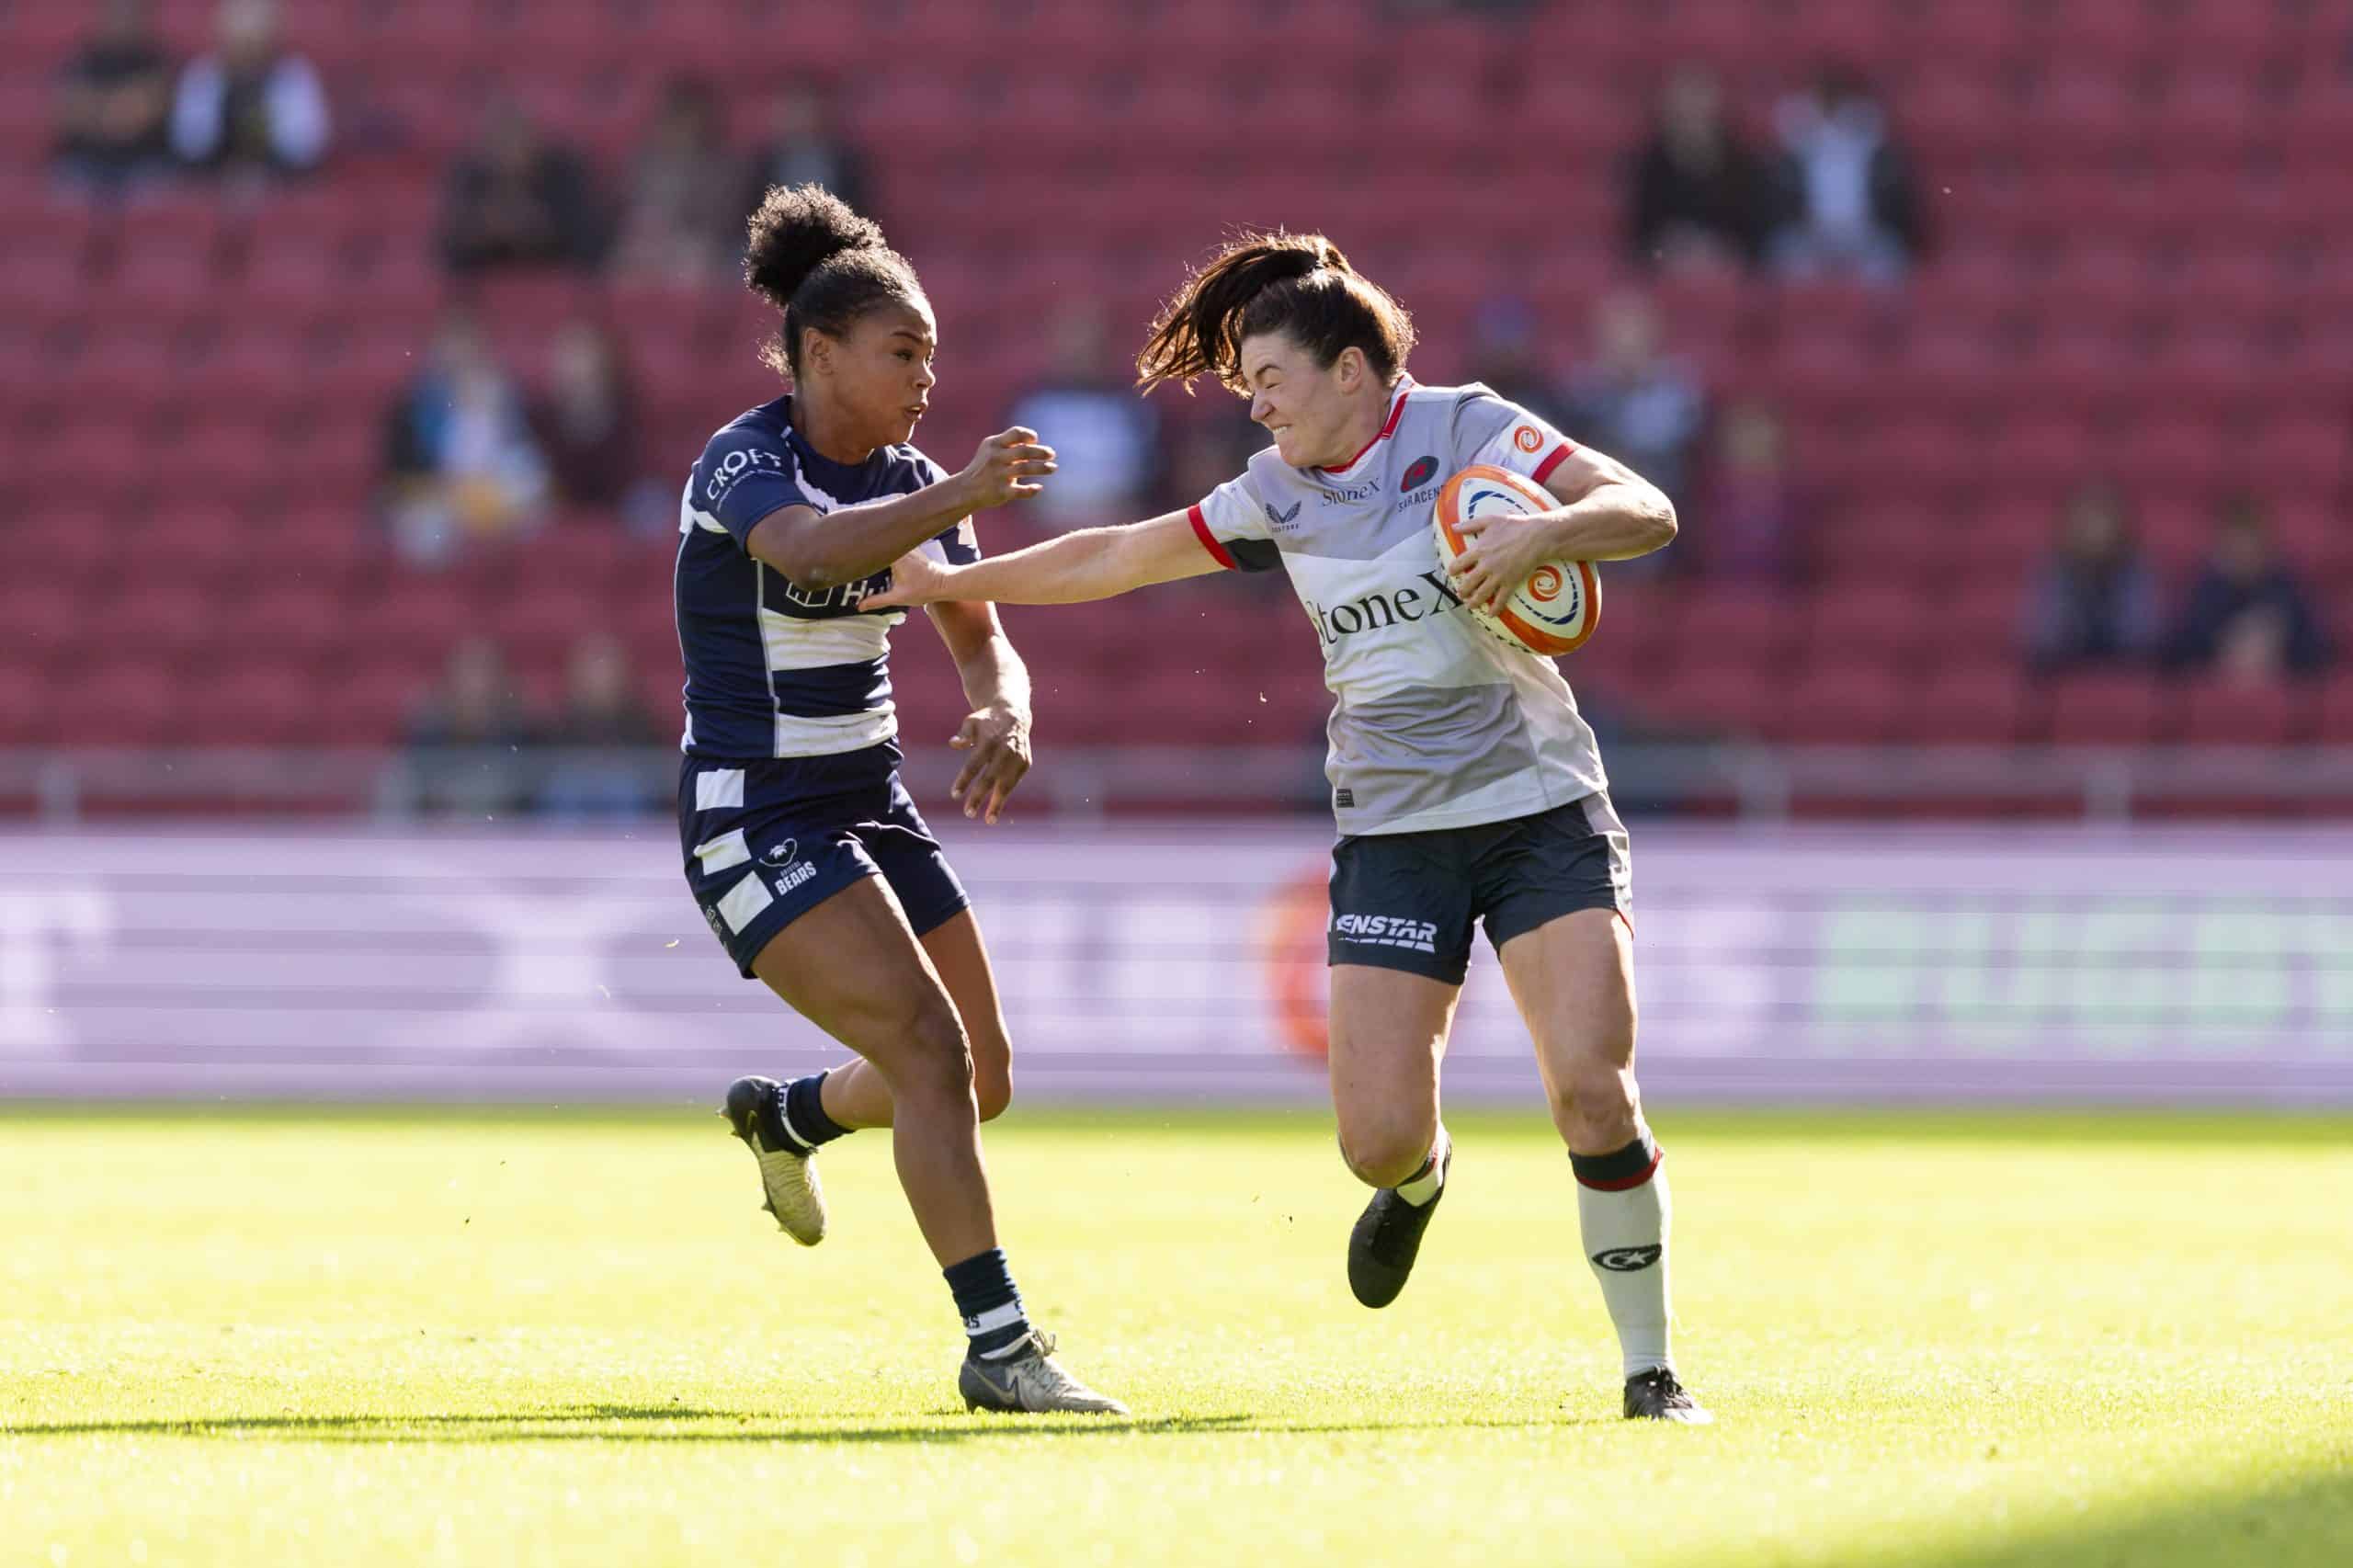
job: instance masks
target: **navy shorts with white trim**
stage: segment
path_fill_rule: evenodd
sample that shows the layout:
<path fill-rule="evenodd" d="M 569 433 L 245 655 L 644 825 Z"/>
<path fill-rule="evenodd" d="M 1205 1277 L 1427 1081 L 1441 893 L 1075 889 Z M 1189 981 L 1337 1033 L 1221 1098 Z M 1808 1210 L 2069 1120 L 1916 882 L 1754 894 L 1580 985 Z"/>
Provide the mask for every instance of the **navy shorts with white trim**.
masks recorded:
<path fill-rule="evenodd" d="M 1627 835 L 1606 794 L 1596 794 L 1551 810 L 1503 822 L 1420 832 L 1343 836 L 1335 846 L 1327 962 L 1396 969 L 1460 986 L 1467 975 L 1474 926 L 1482 922 L 1495 949 L 1563 915 L 1588 909 L 1631 910 L 1631 881 Z"/>
<path fill-rule="evenodd" d="M 741 761 L 687 756 L 680 776 L 679 821 L 686 880 L 714 934 L 746 980 L 760 951 L 787 925 L 862 878 L 879 876 L 888 883 L 918 937 L 968 907 L 971 901 L 898 777 L 898 747 L 889 744 L 825 756 Z"/>

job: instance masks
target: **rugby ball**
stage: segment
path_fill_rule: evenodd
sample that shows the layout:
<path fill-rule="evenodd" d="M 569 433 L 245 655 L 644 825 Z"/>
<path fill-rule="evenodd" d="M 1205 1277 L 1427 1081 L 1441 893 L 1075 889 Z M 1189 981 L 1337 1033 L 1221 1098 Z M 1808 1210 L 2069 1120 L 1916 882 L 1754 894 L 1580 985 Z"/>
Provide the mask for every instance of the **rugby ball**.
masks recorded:
<path fill-rule="evenodd" d="M 1507 645 L 1548 657 L 1572 653 L 1586 642 L 1597 625 L 1600 608 L 1600 583 L 1592 562 L 1556 560 L 1543 562 L 1493 612 L 1474 608 L 1470 612 L 1483 627 Z M 1483 463 L 1465 469 L 1446 482 L 1433 507 L 1432 524 L 1439 563 L 1450 579 L 1470 540 L 1459 532 L 1460 524 L 1472 517 L 1517 518 L 1553 510 L 1560 502 L 1530 479 Z"/>

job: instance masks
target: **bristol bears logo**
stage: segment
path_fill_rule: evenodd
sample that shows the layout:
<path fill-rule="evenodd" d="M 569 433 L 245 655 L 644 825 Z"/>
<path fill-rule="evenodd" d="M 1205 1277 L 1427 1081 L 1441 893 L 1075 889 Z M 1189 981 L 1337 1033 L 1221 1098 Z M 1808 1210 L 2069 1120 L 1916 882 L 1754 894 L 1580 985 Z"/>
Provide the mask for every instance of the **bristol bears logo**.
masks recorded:
<path fill-rule="evenodd" d="M 1402 492 L 1411 492 L 1427 483 L 1436 475 L 1438 462 L 1435 456 L 1426 455 L 1415 460 L 1404 472 L 1399 487 Z"/>
<path fill-rule="evenodd" d="M 1591 1260 L 1597 1267 L 1617 1272 L 1633 1272 L 1642 1270 L 1654 1265 L 1663 1254 L 1663 1244 L 1646 1244 L 1608 1249 L 1591 1256 Z"/>
<path fill-rule="evenodd" d="M 780 896 L 788 894 L 816 877 L 819 869 L 815 865 L 799 861 L 797 840 L 785 838 L 758 856 L 760 864 L 780 873 L 774 880 L 775 892 Z"/>

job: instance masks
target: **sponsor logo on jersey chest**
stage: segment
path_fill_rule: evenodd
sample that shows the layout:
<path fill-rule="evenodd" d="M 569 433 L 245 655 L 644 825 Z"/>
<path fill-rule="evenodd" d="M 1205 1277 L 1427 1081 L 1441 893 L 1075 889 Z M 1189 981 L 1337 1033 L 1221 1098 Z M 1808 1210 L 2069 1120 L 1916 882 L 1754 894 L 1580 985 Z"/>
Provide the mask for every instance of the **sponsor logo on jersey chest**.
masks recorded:
<path fill-rule="evenodd" d="M 1423 572 L 1419 582 L 1432 591 L 1425 594 L 1421 586 L 1407 585 L 1387 592 L 1377 592 L 1328 608 L 1306 598 L 1302 601 L 1324 643 L 1336 644 L 1347 636 L 1415 622 L 1460 607 L 1461 602 L 1440 572 Z"/>

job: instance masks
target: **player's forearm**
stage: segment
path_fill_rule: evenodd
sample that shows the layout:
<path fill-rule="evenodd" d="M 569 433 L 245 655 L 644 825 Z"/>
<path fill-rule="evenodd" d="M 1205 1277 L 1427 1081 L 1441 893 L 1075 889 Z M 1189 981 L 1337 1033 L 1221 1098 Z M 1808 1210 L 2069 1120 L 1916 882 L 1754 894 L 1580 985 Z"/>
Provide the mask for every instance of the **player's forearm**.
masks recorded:
<path fill-rule="evenodd" d="M 1535 519 L 1548 537 L 1547 555 L 1572 561 L 1614 561 L 1636 558 L 1660 549 L 1676 538 L 1678 525 L 1674 507 L 1664 494 L 1647 483 L 1609 483 L 1599 486 L 1578 500 Z"/>
<path fill-rule="evenodd" d="M 801 586 L 821 589 L 858 582 L 884 570 L 899 558 L 952 527 L 975 510 L 967 482 L 960 474 L 905 494 L 845 507 L 823 515 L 809 509 L 771 540 L 765 524 L 754 533 L 752 552 Z"/>
<path fill-rule="evenodd" d="M 1083 529 L 1013 552 L 949 570 L 940 597 L 1037 605 L 1076 603 L 1106 598 L 1165 578 L 1154 574 L 1149 553 L 1141 547 L 1138 527 Z"/>
<path fill-rule="evenodd" d="M 1027 720 L 1031 712 L 1031 687 L 1026 665 L 1001 630 L 957 661 L 961 681 L 969 704 L 976 710 L 999 709 Z"/>

